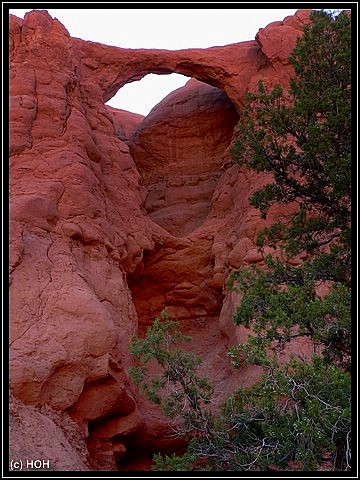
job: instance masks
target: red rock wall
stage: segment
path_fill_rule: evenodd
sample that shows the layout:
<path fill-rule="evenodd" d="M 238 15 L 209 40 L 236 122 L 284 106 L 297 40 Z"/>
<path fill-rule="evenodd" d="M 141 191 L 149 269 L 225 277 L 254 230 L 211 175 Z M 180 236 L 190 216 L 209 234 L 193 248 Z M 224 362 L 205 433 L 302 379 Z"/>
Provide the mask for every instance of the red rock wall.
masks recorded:
<path fill-rule="evenodd" d="M 150 459 L 153 449 L 175 448 L 167 438 L 166 418 L 136 392 L 126 376 L 131 360 L 129 349 L 132 335 L 143 330 L 163 308 L 181 321 L 185 332 L 193 336 L 194 349 L 204 357 L 204 368 L 215 386 L 218 403 L 240 382 L 253 382 L 258 372 L 251 367 L 235 373 L 227 360 L 226 350 L 244 332 L 230 321 L 237 298 L 223 288 L 229 271 L 247 262 L 261 261 L 253 247 L 254 235 L 264 226 L 257 211 L 248 206 L 248 195 L 267 179 L 232 166 L 228 148 L 243 105 L 245 93 L 261 79 L 286 86 L 291 70 L 286 60 L 310 12 L 300 10 L 296 15 L 260 30 L 255 40 L 222 47 L 176 51 L 156 50 L 127 50 L 71 38 L 63 25 L 44 12 L 30 12 L 23 21 L 11 15 L 10 23 L 10 251 L 11 389 L 16 399 L 12 413 L 27 411 L 29 425 L 47 424 L 47 429 L 71 439 L 71 429 L 88 442 L 90 468 L 81 456 L 54 440 L 57 455 L 53 469 L 116 469 L 116 459 L 134 469 L 130 455 L 151 445 L 147 454 Z M 149 73 L 167 74 L 175 71 L 193 78 L 187 85 L 166 97 L 146 118 L 104 105 L 120 87 Z M 69 419 L 69 426 L 60 433 L 61 425 L 43 408 Z M 30 435 L 17 424 L 12 438 Z M 44 435 L 35 452 L 44 449 L 48 441 Z M 15 454 L 28 451 L 28 444 L 20 445 Z"/>

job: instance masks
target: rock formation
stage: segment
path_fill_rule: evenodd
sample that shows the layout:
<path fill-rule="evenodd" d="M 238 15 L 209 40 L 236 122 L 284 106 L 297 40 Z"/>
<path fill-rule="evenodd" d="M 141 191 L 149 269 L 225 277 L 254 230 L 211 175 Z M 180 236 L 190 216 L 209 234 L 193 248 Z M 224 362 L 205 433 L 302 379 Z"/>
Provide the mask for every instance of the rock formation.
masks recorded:
<path fill-rule="evenodd" d="M 226 355 L 228 347 L 246 334 L 230 320 L 238 298 L 223 287 L 229 272 L 247 263 L 258 263 L 263 259 L 254 246 L 254 236 L 265 225 L 258 212 L 248 205 L 248 195 L 267 179 L 232 164 L 229 148 L 247 93 L 262 78 L 269 86 L 280 82 L 285 88 L 292 71 L 287 59 L 311 12 L 301 9 L 294 15 L 260 30 L 255 40 L 219 47 L 177 51 L 155 50 L 129 50 L 71 38 L 65 27 L 45 11 L 32 11 L 23 20 L 10 16 L 10 272 L 10 316 L 11 322 L 10 379 L 12 396 L 12 457 L 49 457 L 52 470 L 119 469 L 147 469 L 153 451 L 171 451 L 184 445 L 168 438 L 167 419 L 138 393 L 126 374 L 132 360 L 129 351 L 132 334 L 143 331 L 164 308 L 180 321 L 184 331 L 193 337 L 193 349 L 204 358 L 204 367 L 217 393 L 218 404 L 237 384 L 254 382 L 259 371 L 250 366 L 234 373 Z M 176 72 L 193 78 L 186 85 L 168 96 L 145 117 L 108 107 L 106 103 L 124 84 L 138 80 L 150 73 L 166 74 Z"/>

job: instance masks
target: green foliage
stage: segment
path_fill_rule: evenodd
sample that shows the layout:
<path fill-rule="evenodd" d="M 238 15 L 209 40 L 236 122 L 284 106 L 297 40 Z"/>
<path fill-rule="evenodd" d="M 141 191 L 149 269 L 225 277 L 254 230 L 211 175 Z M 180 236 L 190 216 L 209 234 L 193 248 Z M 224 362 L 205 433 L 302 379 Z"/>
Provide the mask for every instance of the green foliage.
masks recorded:
<path fill-rule="evenodd" d="M 280 221 L 262 234 L 262 243 L 267 236 L 272 242 L 282 240 L 284 249 L 288 254 L 293 255 L 304 250 L 312 254 L 316 253 L 326 245 L 335 243 L 344 249 L 343 260 L 349 268 L 349 259 L 346 254 L 349 247 L 349 227 L 351 211 L 351 78 L 350 16 L 341 13 L 334 20 L 324 12 L 312 12 L 313 25 L 304 27 L 304 35 L 299 39 L 290 59 L 297 76 L 291 80 L 289 93 L 284 93 L 279 85 L 269 92 L 260 81 L 257 93 L 250 93 L 241 123 L 239 135 L 232 148 L 234 160 L 258 172 L 270 172 L 274 180 L 251 196 L 250 203 L 260 210 L 265 218 L 270 207 L 275 204 L 294 202 L 298 204 L 298 211 L 290 221 L 285 223 Z"/>
<path fill-rule="evenodd" d="M 285 468 L 290 461 L 294 462 L 292 469 L 309 470 L 316 470 L 324 452 L 330 457 L 335 467 L 342 470 L 348 469 L 350 461 L 350 435 L 351 431 L 350 412 L 350 374 L 345 374 L 336 367 L 327 365 L 321 357 L 314 357 L 313 361 L 309 364 L 294 359 L 283 368 L 270 362 L 261 381 L 249 389 L 239 389 L 226 403 L 223 409 L 224 422 L 228 422 L 229 431 L 233 431 L 234 442 L 239 450 L 238 459 L 242 461 L 236 467 L 244 469 L 265 469 L 275 465 Z"/>
<path fill-rule="evenodd" d="M 270 346 L 274 349 L 281 349 L 294 338 L 305 336 L 310 337 L 314 344 L 320 346 L 325 359 L 344 368 L 350 369 L 351 341 L 351 320 L 350 287 L 344 283 L 338 282 L 333 283 L 327 295 L 319 296 L 317 290 L 324 280 L 329 280 L 331 276 L 326 273 L 328 265 L 323 263 L 324 255 L 319 256 L 315 259 L 308 261 L 297 267 L 293 267 L 271 257 L 266 257 L 265 261 L 268 271 L 254 267 L 250 270 L 241 270 L 231 274 L 228 285 L 232 289 L 242 292 L 242 298 L 234 317 L 235 322 L 253 330 L 257 337 L 248 339 L 248 345 L 243 347 L 247 351 L 249 360 L 256 363 L 254 353 L 255 343 L 258 348 L 258 356 L 264 356 L 265 349 Z M 325 255 L 326 263 L 330 255 Z M 334 266 L 330 274 L 334 275 Z"/>
<path fill-rule="evenodd" d="M 153 459 L 155 463 L 152 470 L 159 471 L 190 471 L 194 470 L 199 471 L 208 471 L 212 468 L 208 465 L 206 460 L 204 461 L 200 458 L 197 452 L 196 441 L 192 440 L 188 446 L 188 450 L 182 455 L 175 455 L 177 454 L 167 455 L 155 454 Z"/>
<path fill-rule="evenodd" d="M 155 454 L 153 459 L 156 465 L 151 470 L 160 471 L 188 471 L 193 469 L 194 462 L 196 461 L 196 457 L 194 455 L 187 453 L 183 454 L 185 455 L 179 456 L 173 454 L 169 456 L 167 455 L 163 456 L 160 454 Z"/>
<path fill-rule="evenodd" d="M 178 322 L 171 321 L 164 310 L 160 318 L 156 318 L 153 324 L 148 330 L 144 339 L 133 337 L 131 352 L 140 365 L 129 369 L 129 373 L 134 382 L 139 385 L 144 394 L 151 400 L 161 406 L 165 414 L 174 419 L 182 418 L 182 432 L 206 431 L 212 421 L 210 412 L 204 410 L 204 406 L 210 402 L 213 389 L 206 378 L 197 375 L 197 371 L 202 362 L 201 358 L 178 347 L 179 344 L 183 345 L 185 341 L 189 341 L 190 337 L 185 336 L 180 332 Z M 161 368 L 160 374 L 149 374 L 148 363 L 155 360 Z"/>

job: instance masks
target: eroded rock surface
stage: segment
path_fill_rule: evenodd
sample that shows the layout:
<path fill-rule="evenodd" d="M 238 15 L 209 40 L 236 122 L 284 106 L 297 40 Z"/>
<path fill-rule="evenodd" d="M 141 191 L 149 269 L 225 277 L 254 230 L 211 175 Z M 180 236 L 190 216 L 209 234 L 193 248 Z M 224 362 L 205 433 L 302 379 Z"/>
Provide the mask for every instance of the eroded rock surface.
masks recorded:
<path fill-rule="evenodd" d="M 245 263 L 261 262 L 253 243 L 255 235 L 264 225 L 257 211 L 248 205 L 248 195 L 268 180 L 231 164 L 229 148 L 236 123 L 241 115 L 246 92 L 262 78 L 269 84 L 281 83 L 285 88 L 292 70 L 286 59 L 311 12 L 302 10 L 294 16 L 261 29 L 255 40 L 221 47 L 177 51 L 157 50 L 128 50 L 72 38 L 63 25 L 43 11 L 28 13 L 23 20 L 10 17 L 10 190 L 10 244 L 11 388 L 19 415 L 12 428 L 13 452 L 54 457 L 54 470 L 131 468 L 148 468 L 152 451 L 183 447 L 181 442 L 170 444 L 166 417 L 137 393 L 126 375 L 131 362 L 129 350 L 132 334 L 143 331 L 164 308 L 181 321 L 184 331 L 192 336 L 194 350 L 204 358 L 204 369 L 215 386 L 217 404 L 239 383 L 253 382 L 259 372 L 249 367 L 234 374 L 225 351 L 245 333 L 230 320 L 238 298 L 223 288 L 229 272 Z M 120 87 L 149 73 L 165 74 L 174 72 L 193 77 L 186 86 L 167 96 L 146 118 L 105 105 Z M 85 460 L 52 421 L 50 411 L 65 419 L 87 444 Z M 44 441 L 33 445 L 29 424 L 47 430 L 53 450 Z M 143 461 L 134 452 L 147 451 Z M 29 423 L 20 420 L 28 414 Z"/>
<path fill-rule="evenodd" d="M 157 223 L 174 236 L 181 237 L 188 235 L 198 227 L 203 224 L 211 208 L 211 199 L 215 188 L 223 172 L 225 153 L 231 141 L 234 128 L 239 119 L 235 107 L 223 91 L 193 79 L 185 86 L 172 93 L 156 106 L 141 124 L 131 138 L 130 147 L 131 152 L 148 193 L 144 206 L 152 220 Z"/>

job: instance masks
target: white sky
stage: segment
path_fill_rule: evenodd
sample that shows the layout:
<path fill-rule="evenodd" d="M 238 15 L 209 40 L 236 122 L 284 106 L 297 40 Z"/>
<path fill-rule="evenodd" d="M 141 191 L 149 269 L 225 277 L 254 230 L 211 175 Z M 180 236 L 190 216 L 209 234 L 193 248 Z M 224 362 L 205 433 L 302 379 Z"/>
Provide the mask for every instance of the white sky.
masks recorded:
<path fill-rule="evenodd" d="M 205 48 L 230 44 L 254 39 L 258 30 L 273 21 L 282 20 L 289 15 L 293 15 L 297 9 L 274 9 L 270 8 L 244 9 L 223 9 L 219 8 L 209 9 L 141 9 L 124 9 L 120 7 L 116 9 L 65 9 L 48 9 L 49 14 L 60 21 L 67 29 L 71 36 L 83 39 L 124 48 L 154 48 L 174 50 L 189 48 Z M 145 115 L 169 93 L 186 83 L 188 78 L 178 74 L 164 75 L 155 75 L 151 74 L 138 81 L 126 85 L 107 103 L 114 107 Z M 30 10 L 11 9 L 9 12 L 21 18 Z"/>

